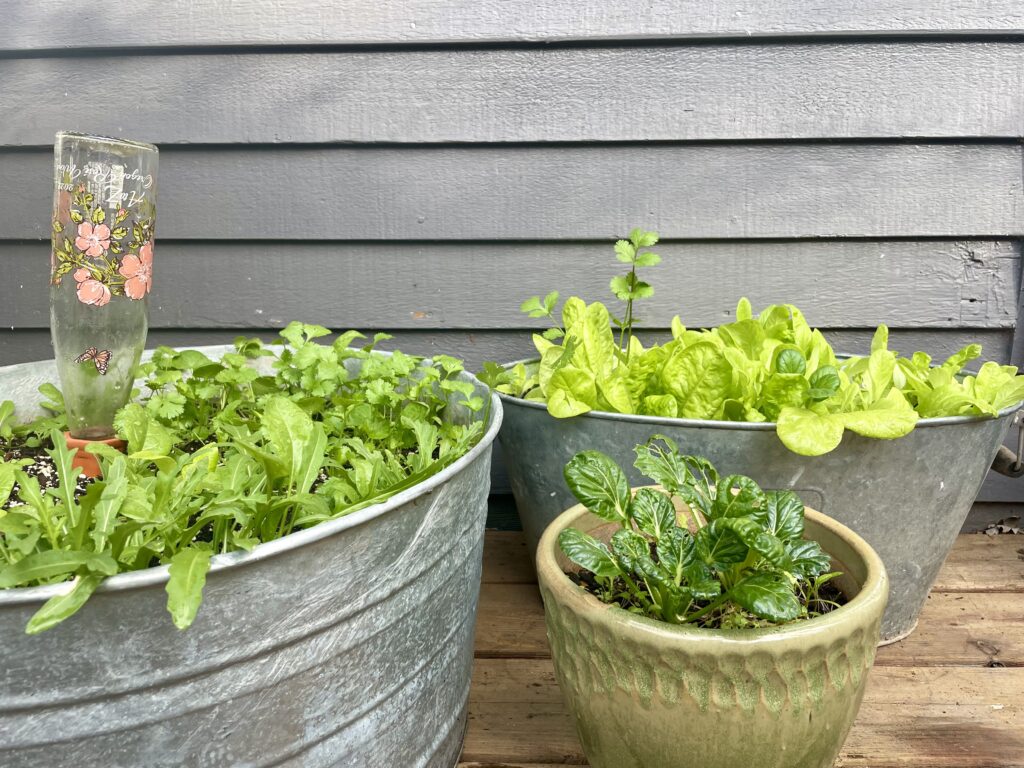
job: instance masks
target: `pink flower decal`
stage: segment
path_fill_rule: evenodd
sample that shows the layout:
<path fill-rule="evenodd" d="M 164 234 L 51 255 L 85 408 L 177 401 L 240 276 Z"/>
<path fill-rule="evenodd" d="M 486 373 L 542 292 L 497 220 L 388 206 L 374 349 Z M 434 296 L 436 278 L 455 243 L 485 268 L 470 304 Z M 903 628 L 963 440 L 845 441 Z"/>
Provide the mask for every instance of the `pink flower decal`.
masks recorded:
<path fill-rule="evenodd" d="M 126 278 L 124 286 L 125 293 L 131 300 L 141 300 L 150 292 L 152 281 L 153 243 L 149 242 L 142 245 L 137 256 L 133 254 L 125 255 L 118 270 L 120 274 Z"/>
<path fill-rule="evenodd" d="M 78 235 L 75 242 L 77 248 L 91 258 L 96 258 L 102 256 L 105 250 L 109 248 L 111 231 L 107 225 L 103 224 L 94 225 L 89 222 L 84 222 L 78 225 Z"/>
<path fill-rule="evenodd" d="M 105 306 L 111 300 L 111 291 L 107 286 L 98 280 L 92 278 L 88 269 L 80 268 L 74 272 L 74 278 L 78 284 L 77 289 L 77 298 L 83 303 L 98 306 Z"/>

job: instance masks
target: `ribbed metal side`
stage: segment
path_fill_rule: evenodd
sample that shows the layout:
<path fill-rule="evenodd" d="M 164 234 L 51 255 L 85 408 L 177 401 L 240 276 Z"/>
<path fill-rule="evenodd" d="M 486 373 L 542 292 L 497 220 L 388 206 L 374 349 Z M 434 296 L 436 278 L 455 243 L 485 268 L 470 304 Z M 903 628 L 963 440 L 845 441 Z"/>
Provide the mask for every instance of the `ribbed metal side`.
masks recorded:
<path fill-rule="evenodd" d="M 889 603 L 882 624 L 882 641 L 892 641 L 912 631 L 933 582 L 968 513 L 996 453 L 1015 417 L 1016 406 L 995 419 L 951 418 L 922 420 L 911 434 L 896 440 L 874 440 L 847 433 L 837 449 L 821 457 L 803 457 L 789 451 L 778 439 L 773 425 L 669 419 L 592 413 L 569 419 L 553 419 L 542 405 L 504 396 L 504 424 L 500 437 L 514 496 L 528 540 L 535 548 L 545 527 L 560 513 L 576 503 L 563 480 L 562 468 L 576 452 L 587 449 L 604 451 L 629 470 L 631 483 L 650 483 L 632 468 L 634 445 L 659 432 L 676 440 L 683 452 L 707 456 L 721 472 L 747 474 L 764 487 L 797 490 L 806 504 L 844 523 L 865 538 L 881 556 L 890 577 Z"/>
<path fill-rule="evenodd" d="M 78 615 L 34 638 L 23 634 L 26 621 L 55 588 L 0 590 L 0 762 L 5 768 L 227 766 L 350 766 L 354 768 L 447 768 L 457 761 L 464 732 L 489 480 L 490 447 L 502 417 L 495 401 L 491 426 L 480 445 L 443 473 L 383 504 L 241 553 L 216 557 L 206 583 L 203 605 L 191 629 L 176 631 L 166 613 L 165 568 L 119 575 L 107 581 Z M 0 398 L 32 403 L 38 381 L 51 380 L 52 366 L 40 363 L 0 369 Z"/>

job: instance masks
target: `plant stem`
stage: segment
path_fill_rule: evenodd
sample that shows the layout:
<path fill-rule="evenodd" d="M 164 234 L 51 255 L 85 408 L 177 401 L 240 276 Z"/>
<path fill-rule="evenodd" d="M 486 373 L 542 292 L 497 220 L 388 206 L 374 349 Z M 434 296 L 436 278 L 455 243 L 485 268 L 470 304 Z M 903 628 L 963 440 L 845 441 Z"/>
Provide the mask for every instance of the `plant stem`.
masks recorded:
<path fill-rule="evenodd" d="M 731 594 L 727 591 L 714 601 L 703 608 L 691 614 L 684 616 L 683 623 L 689 623 L 701 618 L 710 612 L 716 609 L 729 600 Z"/>

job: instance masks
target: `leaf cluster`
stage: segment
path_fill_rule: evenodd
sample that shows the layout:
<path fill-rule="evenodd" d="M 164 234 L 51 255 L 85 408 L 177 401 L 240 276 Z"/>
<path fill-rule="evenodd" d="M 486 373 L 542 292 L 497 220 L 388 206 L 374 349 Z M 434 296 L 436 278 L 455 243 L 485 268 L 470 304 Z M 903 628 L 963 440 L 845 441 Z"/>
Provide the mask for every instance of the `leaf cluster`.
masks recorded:
<path fill-rule="evenodd" d="M 677 316 L 672 321 L 672 340 L 646 348 L 631 334 L 623 347 L 615 342 L 614 331 L 621 326 L 602 303 L 571 297 L 564 302 L 558 334 L 533 336 L 541 361 L 508 369 L 487 365 L 482 378 L 500 392 L 544 403 L 555 418 L 572 417 L 593 410 L 664 417 L 751 422 L 776 422 L 779 439 L 791 450 L 802 455 L 823 455 L 838 446 L 846 430 L 871 438 L 894 439 L 910 433 L 920 418 L 967 415 L 992 416 L 1024 399 L 1024 380 L 1015 367 L 986 362 L 976 374 L 964 374 L 963 367 L 981 355 L 981 345 L 970 344 L 937 365 L 922 351 L 907 358 L 888 348 L 888 329 L 882 324 L 876 331 L 869 355 L 839 358 L 819 330 L 812 329 L 798 308 L 787 304 L 768 306 L 755 317 L 748 299 L 740 299 L 734 322 L 703 330 L 687 329 Z M 555 301 L 546 302 L 547 316 L 554 317 Z"/>
<path fill-rule="evenodd" d="M 674 442 L 659 435 L 636 447 L 635 467 L 660 485 L 631 491 L 625 473 L 607 455 L 594 451 L 579 452 L 565 467 L 565 478 L 575 497 L 595 515 L 619 526 L 606 542 L 571 527 L 559 533 L 559 547 L 572 562 L 591 574 L 590 585 L 599 597 L 633 612 L 670 623 L 722 628 L 770 626 L 816 615 L 831 607 L 818 597 L 822 585 L 839 574 L 829 572 L 830 559 L 815 541 L 804 540 L 804 505 L 793 491 L 762 491 L 752 479 L 741 475 L 721 476 L 705 458 L 681 455 Z"/>
<path fill-rule="evenodd" d="M 53 385 L 46 385 L 53 415 L 22 426 L 13 426 L 13 405 L 0 405 L 0 439 L 6 447 L 40 445 L 55 463 L 60 484 L 46 490 L 24 469 L 31 459 L 0 462 L 0 588 L 54 584 L 71 580 L 66 591 L 46 603 L 28 624 L 28 632 L 42 632 L 76 612 L 107 575 L 169 564 L 168 609 L 177 627 L 186 629 L 196 616 L 212 555 L 245 549 L 380 502 L 427 479 L 466 453 L 484 432 L 479 414 L 484 404 L 471 383 L 459 378 L 463 364 L 447 355 L 426 360 L 398 352 L 383 356 L 372 351 L 384 334 L 359 349 L 349 345 L 362 335 L 350 331 L 327 345 L 316 340 L 331 333 L 321 326 L 291 323 L 283 332 L 278 354 L 256 339 L 237 339 L 234 350 L 216 361 L 197 351 L 159 347 L 140 369 L 143 395 L 118 412 L 114 427 L 128 445 L 125 454 L 100 444 L 89 449 L 99 457 L 103 477 L 88 485 L 85 495 L 75 493 L 77 476 L 61 433 L 62 401 Z"/>

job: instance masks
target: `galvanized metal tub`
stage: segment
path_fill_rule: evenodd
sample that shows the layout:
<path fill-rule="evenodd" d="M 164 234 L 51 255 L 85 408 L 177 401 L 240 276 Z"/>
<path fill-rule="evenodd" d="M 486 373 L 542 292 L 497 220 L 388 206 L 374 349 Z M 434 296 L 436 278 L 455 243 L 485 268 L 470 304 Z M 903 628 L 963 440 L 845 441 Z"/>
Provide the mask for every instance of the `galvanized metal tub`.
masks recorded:
<path fill-rule="evenodd" d="M 578 450 L 599 450 L 615 458 L 628 472 L 631 484 L 650 483 L 633 468 L 633 447 L 659 432 L 676 440 L 683 452 L 707 456 L 721 472 L 747 474 L 765 488 L 796 490 L 807 505 L 832 517 L 860 534 L 880 555 L 890 576 L 890 595 L 882 626 L 882 642 L 896 641 L 911 632 L 944 559 L 949 552 L 1020 405 L 1004 410 L 998 418 L 951 417 L 921 420 L 913 432 L 897 440 L 872 440 L 848 432 L 837 449 L 821 457 L 805 457 L 792 453 L 778 440 L 773 422 L 762 424 L 651 417 L 595 412 L 568 419 L 554 419 L 543 404 L 503 395 L 504 425 L 499 436 L 514 497 L 529 545 L 535 549 L 547 524 L 575 502 L 563 479 L 562 468 Z"/>
<path fill-rule="evenodd" d="M 431 479 L 381 504 L 257 547 L 251 552 L 215 556 L 206 584 L 202 609 L 189 631 L 176 631 L 166 611 L 166 567 L 110 577 L 77 615 L 38 637 L 24 635 L 24 624 L 57 587 L 0 590 L 0 764 L 6 768 L 236 766 L 449 767 L 458 761 L 465 726 L 488 489 L 491 445 L 501 423 L 501 406 L 495 397 L 486 436 L 471 452 Z M 38 383 L 56 380 L 52 362 L 0 367 L 0 397 L 26 406 L 36 401 Z M 213 356 L 229 347 L 200 348 Z"/>

